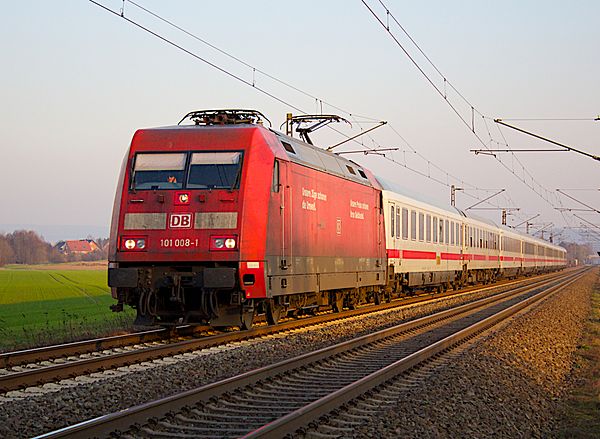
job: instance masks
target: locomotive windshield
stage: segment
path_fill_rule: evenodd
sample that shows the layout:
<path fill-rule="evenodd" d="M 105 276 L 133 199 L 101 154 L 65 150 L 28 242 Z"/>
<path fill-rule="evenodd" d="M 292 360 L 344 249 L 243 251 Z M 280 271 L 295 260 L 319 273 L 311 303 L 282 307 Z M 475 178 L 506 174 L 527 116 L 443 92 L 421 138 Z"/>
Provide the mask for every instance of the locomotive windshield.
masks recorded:
<path fill-rule="evenodd" d="M 239 180 L 241 168 L 240 165 L 240 158 L 241 154 L 238 152 L 205 152 L 203 153 L 193 153 L 191 159 L 189 176 L 187 184 L 187 188 L 204 188 L 231 189 L 237 187 Z"/>
<path fill-rule="evenodd" d="M 175 189 L 182 188 L 185 174 L 186 157 L 186 153 L 161 153 L 159 154 L 137 154 L 135 161 L 133 180 L 133 189 Z"/>
<path fill-rule="evenodd" d="M 241 174 L 241 152 L 195 152 L 193 153 L 144 153 L 136 155 L 131 187 L 136 190 L 177 189 L 185 188 L 194 189 L 233 189 L 238 187 Z M 185 166 L 189 161 L 189 169 Z"/>

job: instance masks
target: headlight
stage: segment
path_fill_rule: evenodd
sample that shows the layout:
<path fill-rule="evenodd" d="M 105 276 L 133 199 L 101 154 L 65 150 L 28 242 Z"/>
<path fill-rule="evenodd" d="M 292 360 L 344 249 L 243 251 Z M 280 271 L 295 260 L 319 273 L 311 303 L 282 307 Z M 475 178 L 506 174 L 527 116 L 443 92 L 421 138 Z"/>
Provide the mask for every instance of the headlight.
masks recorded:
<path fill-rule="evenodd" d="M 146 251 L 147 246 L 146 237 L 121 237 L 121 244 L 120 249 L 124 251 Z"/>
<path fill-rule="evenodd" d="M 210 250 L 215 251 L 222 251 L 233 250 L 237 249 L 237 235 L 228 235 L 230 236 L 224 235 L 226 236 L 210 236 Z"/>

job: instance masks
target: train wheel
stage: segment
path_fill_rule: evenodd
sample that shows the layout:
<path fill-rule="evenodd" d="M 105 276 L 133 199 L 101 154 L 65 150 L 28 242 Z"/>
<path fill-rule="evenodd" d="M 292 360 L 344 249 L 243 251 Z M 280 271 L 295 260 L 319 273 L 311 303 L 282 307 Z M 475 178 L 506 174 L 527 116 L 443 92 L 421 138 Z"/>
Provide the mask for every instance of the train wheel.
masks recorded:
<path fill-rule="evenodd" d="M 268 325 L 277 325 L 279 321 L 283 311 L 283 306 L 275 303 L 272 299 L 267 303 L 266 310 L 266 317 Z"/>
<path fill-rule="evenodd" d="M 376 305 L 380 305 L 382 301 L 381 298 L 381 293 L 379 291 L 375 291 L 374 294 L 374 304 Z"/>
<path fill-rule="evenodd" d="M 242 310 L 241 319 L 241 326 L 240 326 L 242 330 L 248 330 L 252 328 L 254 315 L 254 308 L 250 308 L 248 309 L 244 309 Z"/>
<path fill-rule="evenodd" d="M 344 297 L 343 293 L 335 293 L 335 299 L 332 305 L 333 305 L 333 311 L 337 313 L 342 312 L 343 308 Z"/>

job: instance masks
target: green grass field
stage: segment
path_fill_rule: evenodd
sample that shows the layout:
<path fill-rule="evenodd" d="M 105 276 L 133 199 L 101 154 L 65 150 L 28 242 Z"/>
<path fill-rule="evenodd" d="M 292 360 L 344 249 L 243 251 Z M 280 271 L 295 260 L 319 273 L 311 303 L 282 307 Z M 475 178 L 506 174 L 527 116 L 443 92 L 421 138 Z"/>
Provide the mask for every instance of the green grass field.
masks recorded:
<path fill-rule="evenodd" d="M 30 267 L 15 269 L 11 268 L 0 270 L 0 352 L 21 348 L 75 340 L 119 332 L 130 329 L 133 319 L 133 312 L 114 313 L 107 307 L 115 302 L 112 298 L 106 282 L 106 270 L 69 270 L 67 264 L 64 269 L 49 269 L 37 270 Z"/>

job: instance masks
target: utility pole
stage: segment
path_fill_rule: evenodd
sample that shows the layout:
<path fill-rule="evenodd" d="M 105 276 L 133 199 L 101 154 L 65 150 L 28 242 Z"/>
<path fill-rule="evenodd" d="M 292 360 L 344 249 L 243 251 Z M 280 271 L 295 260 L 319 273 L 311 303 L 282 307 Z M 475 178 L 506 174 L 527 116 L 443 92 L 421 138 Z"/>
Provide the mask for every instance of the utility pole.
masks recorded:
<path fill-rule="evenodd" d="M 457 187 L 455 185 L 451 185 L 451 206 L 455 207 L 456 205 L 456 196 L 455 192 L 458 191 L 463 190 L 463 188 Z"/>

